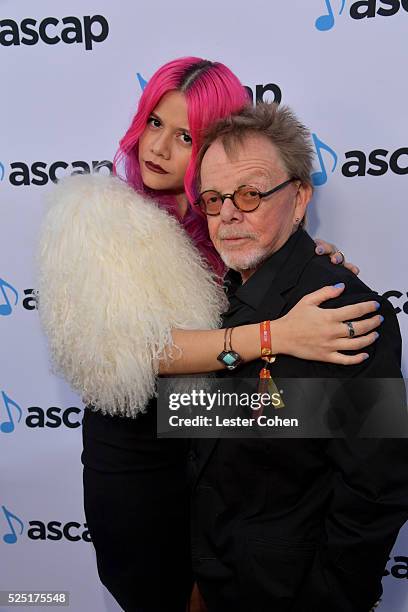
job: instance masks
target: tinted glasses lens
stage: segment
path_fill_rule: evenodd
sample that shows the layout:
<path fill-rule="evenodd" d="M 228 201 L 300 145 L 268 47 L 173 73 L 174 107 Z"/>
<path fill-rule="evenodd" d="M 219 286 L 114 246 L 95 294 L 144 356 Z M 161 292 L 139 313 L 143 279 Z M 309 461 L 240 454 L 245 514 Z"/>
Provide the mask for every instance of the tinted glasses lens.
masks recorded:
<path fill-rule="evenodd" d="M 238 207 L 243 211 L 249 211 L 253 210 L 257 208 L 260 202 L 259 192 L 256 188 L 249 186 L 241 186 L 235 193 L 235 201 Z"/>
<path fill-rule="evenodd" d="M 210 215 L 214 215 L 219 214 L 222 206 L 222 201 L 221 197 L 219 193 L 215 191 L 207 191 L 202 194 L 199 202 L 201 208 L 206 214 Z"/>

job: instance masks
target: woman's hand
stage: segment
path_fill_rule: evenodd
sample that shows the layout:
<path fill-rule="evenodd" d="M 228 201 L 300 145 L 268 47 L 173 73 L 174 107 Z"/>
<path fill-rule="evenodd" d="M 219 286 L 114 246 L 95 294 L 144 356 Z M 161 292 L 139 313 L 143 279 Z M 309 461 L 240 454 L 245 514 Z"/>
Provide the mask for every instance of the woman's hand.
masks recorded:
<path fill-rule="evenodd" d="M 332 309 L 319 308 L 320 304 L 326 300 L 338 297 L 344 290 L 344 284 L 340 282 L 339 286 L 327 286 L 303 297 L 287 314 L 276 321 L 271 321 L 272 338 L 274 338 L 272 327 L 278 323 L 281 327 L 276 327 L 277 341 L 276 347 L 278 352 L 304 359 L 315 360 L 344 365 L 354 365 L 362 362 L 370 356 L 365 352 L 354 355 L 344 355 L 338 351 L 358 351 L 372 344 L 378 337 L 378 333 L 374 331 L 383 321 L 383 317 L 378 315 L 359 321 L 354 320 L 374 312 L 379 309 L 379 303 L 375 301 L 369 301 Z M 349 330 L 346 321 L 351 321 L 356 335 L 352 338 L 349 337 Z"/>
<path fill-rule="evenodd" d="M 323 240 L 317 238 L 315 239 L 316 247 L 315 252 L 319 255 L 329 255 L 330 259 L 333 264 L 340 264 L 350 270 L 357 275 L 359 274 L 360 270 L 357 266 L 350 262 L 346 262 L 343 253 L 333 244 L 327 242 Z"/>

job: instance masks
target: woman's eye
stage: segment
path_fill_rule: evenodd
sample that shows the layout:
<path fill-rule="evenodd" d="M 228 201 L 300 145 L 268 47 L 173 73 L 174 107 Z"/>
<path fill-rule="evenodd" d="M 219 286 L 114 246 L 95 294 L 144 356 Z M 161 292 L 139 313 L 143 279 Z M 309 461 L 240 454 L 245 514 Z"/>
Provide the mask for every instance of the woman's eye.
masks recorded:
<path fill-rule="evenodd" d="M 149 118 L 147 123 L 152 126 L 157 128 L 161 126 L 161 124 L 160 120 L 155 117 L 151 116 Z"/>
<path fill-rule="evenodd" d="M 182 133 L 181 135 L 180 133 L 180 137 L 183 143 L 188 144 L 192 144 L 192 139 L 190 135 L 186 133 Z"/>

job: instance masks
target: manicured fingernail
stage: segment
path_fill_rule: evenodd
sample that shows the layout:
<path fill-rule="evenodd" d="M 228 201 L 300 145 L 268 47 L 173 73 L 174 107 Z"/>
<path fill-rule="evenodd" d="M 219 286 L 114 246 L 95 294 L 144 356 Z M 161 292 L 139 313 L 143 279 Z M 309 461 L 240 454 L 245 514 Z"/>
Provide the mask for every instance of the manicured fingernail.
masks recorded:
<path fill-rule="evenodd" d="M 342 262 L 342 258 L 338 256 L 336 256 L 336 264 L 340 264 Z"/>
<path fill-rule="evenodd" d="M 324 251 L 322 247 L 318 247 L 317 249 L 317 253 L 320 255 L 323 254 Z"/>
<path fill-rule="evenodd" d="M 376 337 L 375 339 L 378 339 L 380 334 L 378 332 L 374 332 Z"/>
<path fill-rule="evenodd" d="M 380 303 L 379 302 L 375 302 L 375 308 L 378 310 L 380 307 Z"/>
<path fill-rule="evenodd" d="M 363 359 L 365 360 L 369 358 L 369 354 L 364 354 Z"/>
<path fill-rule="evenodd" d="M 332 286 L 335 288 L 342 288 L 346 285 L 343 283 L 338 283 Z"/>
<path fill-rule="evenodd" d="M 381 324 L 384 320 L 384 317 L 381 315 L 379 315 L 380 321 Z"/>

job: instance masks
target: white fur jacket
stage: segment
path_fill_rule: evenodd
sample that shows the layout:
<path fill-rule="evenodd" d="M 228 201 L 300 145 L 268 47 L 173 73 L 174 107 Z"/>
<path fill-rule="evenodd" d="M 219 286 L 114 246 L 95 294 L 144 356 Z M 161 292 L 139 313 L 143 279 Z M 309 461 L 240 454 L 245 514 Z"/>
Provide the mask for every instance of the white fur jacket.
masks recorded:
<path fill-rule="evenodd" d="M 39 253 L 39 309 L 41 321 L 48 339 L 54 371 L 62 375 L 77 393 L 105 413 L 134 416 L 145 408 L 148 401 L 155 393 L 156 361 L 165 347 L 174 352 L 177 348 L 172 343 L 171 328 L 204 329 L 217 327 L 225 302 L 223 291 L 179 223 L 153 202 L 143 197 L 117 178 L 89 176 L 70 177 L 61 182 L 52 192 L 50 205 L 42 228 Z"/>

